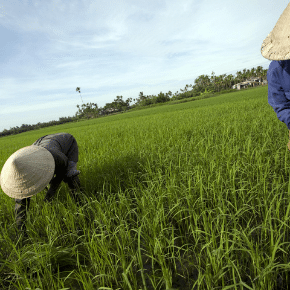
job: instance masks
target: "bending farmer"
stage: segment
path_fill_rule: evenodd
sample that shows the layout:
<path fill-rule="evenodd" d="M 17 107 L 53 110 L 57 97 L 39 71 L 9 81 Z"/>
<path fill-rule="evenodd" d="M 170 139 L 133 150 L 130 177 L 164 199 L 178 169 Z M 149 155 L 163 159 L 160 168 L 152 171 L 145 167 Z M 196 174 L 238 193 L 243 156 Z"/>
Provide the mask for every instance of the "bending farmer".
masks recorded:
<path fill-rule="evenodd" d="M 72 196 L 77 203 L 80 201 L 76 192 L 81 189 L 80 182 L 78 176 L 81 172 L 77 170 L 78 154 L 78 148 L 76 140 L 71 134 L 65 133 L 59 133 L 43 136 L 31 145 L 18 150 L 7 159 L 2 169 L 0 177 L 0 185 L 5 194 L 15 199 L 15 205 L 16 223 L 19 230 L 23 230 L 26 235 L 26 225 L 25 227 L 26 214 L 30 204 L 30 197 L 45 189 L 48 189 L 45 197 L 45 201 L 50 202 L 54 196 L 62 181 L 68 184 Z M 49 183 L 51 188 L 46 187 Z"/>

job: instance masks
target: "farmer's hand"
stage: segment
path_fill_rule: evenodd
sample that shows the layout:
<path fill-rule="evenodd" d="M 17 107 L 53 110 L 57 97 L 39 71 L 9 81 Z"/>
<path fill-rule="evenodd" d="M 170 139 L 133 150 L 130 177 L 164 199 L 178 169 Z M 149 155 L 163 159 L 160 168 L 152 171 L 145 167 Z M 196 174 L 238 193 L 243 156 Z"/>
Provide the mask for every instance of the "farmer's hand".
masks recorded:
<path fill-rule="evenodd" d="M 45 197 L 44 200 L 46 202 L 51 202 L 55 194 L 55 189 L 54 191 L 51 187 L 47 192 Z"/>
<path fill-rule="evenodd" d="M 61 183 L 63 179 L 63 176 L 54 176 L 50 182 L 50 188 L 46 187 L 48 189 L 45 197 L 44 201 L 49 202 L 51 202 Z"/>

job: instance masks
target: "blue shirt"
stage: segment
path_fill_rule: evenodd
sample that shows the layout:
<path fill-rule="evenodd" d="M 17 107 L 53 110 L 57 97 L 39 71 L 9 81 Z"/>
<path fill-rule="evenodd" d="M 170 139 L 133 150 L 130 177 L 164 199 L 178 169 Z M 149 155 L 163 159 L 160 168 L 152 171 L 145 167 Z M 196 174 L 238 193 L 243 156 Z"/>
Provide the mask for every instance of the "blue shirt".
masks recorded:
<path fill-rule="evenodd" d="M 290 129 L 290 60 L 284 60 L 280 61 L 272 61 L 269 66 L 267 74 L 268 88 L 268 102 L 273 108 L 279 120 L 285 123 L 289 131 Z"/>

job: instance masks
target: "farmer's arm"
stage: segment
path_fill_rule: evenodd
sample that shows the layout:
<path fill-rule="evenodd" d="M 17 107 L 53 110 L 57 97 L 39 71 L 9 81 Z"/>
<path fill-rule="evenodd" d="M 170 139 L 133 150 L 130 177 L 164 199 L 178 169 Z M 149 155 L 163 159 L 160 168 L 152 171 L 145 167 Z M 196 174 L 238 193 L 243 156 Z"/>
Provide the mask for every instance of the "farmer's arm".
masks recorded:
<path fill-rule="evenodd" d="M 273 108 L 279 120 L 285 123 L 289 131 L 290 129 L 290 92 L 286 91 L 285 92 L 283 88 L 282 77 L 282 68 L 279 67 L 271 68 L 272 64 L 271 62 L 267 75 L 268 85 L 268 102 Z"/>
<path fill-rule="evenodd" d="M 51 152 L 53 155 L 55 162 L 55 175 L 50 182 L 50 186 L 49 190 L 48 190 L 44 200 L 50 202 L 53 198 L 60 185 L 63 180 L 64 179 L 68 163 L 67 158 L 63 153 L 59 152 L 51 151 Z"/>
<path fill-rule="evenodd" d="M 50 182 L 50 187 L 46 194 L 46 195 L 44 200 L 50 202 L 53 198 L 61 183 L 64 177 L 61 175 L 58 174 L 54 176 Z"/>

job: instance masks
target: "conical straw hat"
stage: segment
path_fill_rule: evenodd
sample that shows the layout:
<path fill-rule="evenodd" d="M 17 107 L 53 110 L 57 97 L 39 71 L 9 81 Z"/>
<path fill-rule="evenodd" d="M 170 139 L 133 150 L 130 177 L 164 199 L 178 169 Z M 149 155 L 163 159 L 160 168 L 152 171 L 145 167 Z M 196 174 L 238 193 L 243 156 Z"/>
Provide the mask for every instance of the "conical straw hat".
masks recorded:
<path fill-rule="evenodd" d="M 264 58 L 271 60 L 285 60 L 290 59 L 290 2 L 278 20 L 278 21 L 273 29 L 263 42 L 261 49 L 261 53 Z"/>
<path fill-rule="evenodd" d="M 43 147 L 32 145 L 18 150 L 9 157 L 3 166 L 0 177 L 0 185 L 5 194 L 12 198 L 20 199 L 30 197 L 43 190 L 48 184 L 54 175 L 55 165 L 54 159 L 51 153 Z"/>

